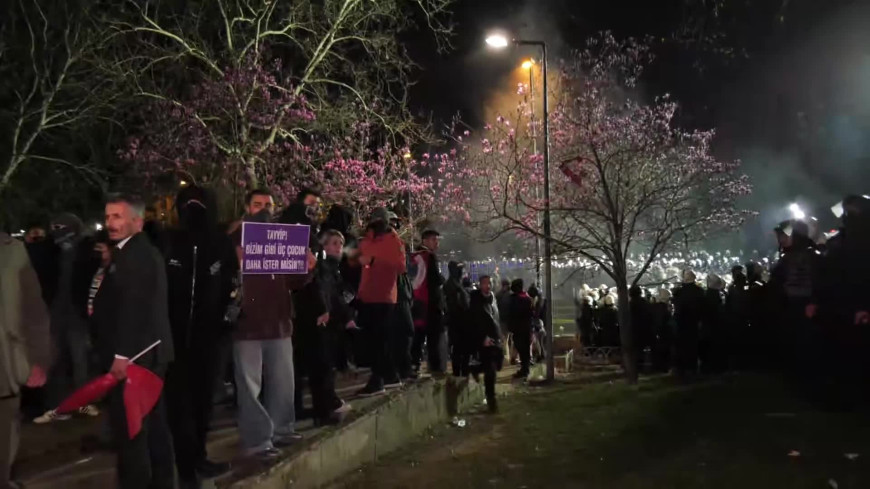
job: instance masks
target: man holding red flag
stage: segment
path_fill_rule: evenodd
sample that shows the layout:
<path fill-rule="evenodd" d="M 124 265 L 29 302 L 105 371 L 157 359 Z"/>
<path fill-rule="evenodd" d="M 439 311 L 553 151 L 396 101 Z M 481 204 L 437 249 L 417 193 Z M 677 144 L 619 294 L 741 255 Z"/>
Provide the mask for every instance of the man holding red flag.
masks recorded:
<path fill-rule="evenodd" d="M 168 315 L 166 274 L 163 260 L 159 252 L 142 232 L 145 206 L 136 196 L 116 195 L 108 200 L 105 211 L 106 227 L 111 241 L 116 243 L 106 275 L 94 300 L 92 319 L 96 338 L 95 346 L 102 365 L 121 381 L 126 379 L 130 358 L 159 340 L 159 345 L 137 360 L 137 364 L 162 377 L 173 358 L 172 339 Z M 162 396 L 149 414 L 142 419 L 141 431 L 131 439 L 128 432 L 127 414 L 124 399 L 126 382 L 122 382 L 108 394 L 110 423 L 118 454 L 117 468 L 120 489 L 172 489 L 174 485 L 174 463 L 171 439 Z"/>

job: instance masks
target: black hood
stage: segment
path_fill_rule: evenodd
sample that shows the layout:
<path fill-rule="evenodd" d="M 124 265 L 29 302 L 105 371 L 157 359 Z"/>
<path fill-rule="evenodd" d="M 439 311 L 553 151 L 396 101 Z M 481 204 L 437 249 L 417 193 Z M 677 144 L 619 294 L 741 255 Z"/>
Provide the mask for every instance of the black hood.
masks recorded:
<path fill-rule="evenodd" d="M 213 193 L 208 189 L 194 185 L 190 185 L 181 189 L 176 197 L 175 205 L 178 213 L 180 224 L 183 228 L 194 230 L 210 230 L 215 228 L 217 224 L 217 217 L 216 200 Z"/>
<path fill-rule="evenodd" d="M 346 236 L 353 225 L 353 213 L 351 210 L 337 204 L 332 206 L 329 210 L 321 228 L 324 230 L 330 229 L 340 232 Z"/>
<path fill-rule="evenodd" d="M 464 269 L 464 264 L 459 262 L 453 261 L 449 261 L 448 266 L 449 278 L 459 280 L 462 278 L 462 274 Z"/>
<path fill-rule="evenodd" d="M 314 224 L 310 218 L 306 214 L 307 207 L 301 202 L 294 202 L 283 211 L 280 217 L 279 222 L 286 224 L 298 224 L 311 226 Z"/>

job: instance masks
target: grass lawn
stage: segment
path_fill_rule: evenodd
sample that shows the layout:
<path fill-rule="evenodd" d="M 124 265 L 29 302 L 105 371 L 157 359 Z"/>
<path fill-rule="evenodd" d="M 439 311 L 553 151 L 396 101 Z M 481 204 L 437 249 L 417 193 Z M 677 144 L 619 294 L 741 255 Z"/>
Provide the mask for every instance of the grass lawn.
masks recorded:
<path fill-rule="evenodd" d="M 589 385 L 569 381 L 547 388 L 532 388 L 501 400 L 501 412 L 498 416 L 468 415 L 466 428 L 440 426 L 415 444 L 333 485 L 333 489 L 416 488 L 627 488 L 870 488 L 870 417 L 866 414 L 825 413 L 793 395 L 774 377 L 735 375 L 683 386 L 666 377 L 645 379 L 636 387 L 620 383 Z"/>

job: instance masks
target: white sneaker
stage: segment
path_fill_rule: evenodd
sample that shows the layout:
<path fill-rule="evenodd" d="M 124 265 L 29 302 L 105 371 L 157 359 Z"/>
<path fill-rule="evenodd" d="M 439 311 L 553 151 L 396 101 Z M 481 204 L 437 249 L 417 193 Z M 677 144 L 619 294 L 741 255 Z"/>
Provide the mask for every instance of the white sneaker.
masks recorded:
<path fill-rule="evenodd" d="M 48 410 L 43 415 L 36 418 L 32 421 L 36 424 L 45 424 L 50 423 L 56 421 L 62 421 L 69 420 L 72 416 L 64 414 L 59 414 L 54 410 Z"/>
<path fill-rule="evenodd" d="M 340 414 L 338 415 L 344 414 L 350 411 L 352 408 L 350 404 L 342 400 L 342 404 L 332 412 L 335 414 Z"/>
<path fill-rule="evenodd" d="M 100 412 L 98 408 L 94 405 L 90 404 L 83 407 L 79 408 L 78 413 L 82 415 L 93 417 L 99 416 Z"/>

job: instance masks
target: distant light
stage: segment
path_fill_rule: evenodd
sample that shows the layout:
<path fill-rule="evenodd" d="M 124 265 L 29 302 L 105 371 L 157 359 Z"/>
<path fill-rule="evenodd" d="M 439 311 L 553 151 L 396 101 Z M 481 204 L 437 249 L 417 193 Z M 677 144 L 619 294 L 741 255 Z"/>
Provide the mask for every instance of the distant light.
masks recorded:
<path fill-rule="evenodd" d="M 501 34 L 492 34 L 485 39 L 486 44 L 493 48 L 499 49 L 507 47 L 509 44 L 507 37 Z"/>
<path fill-rule="evenodd" d="M 534 64 L 532 60 L 527 60 L 522 63 L 522 68 L 526 70 L 530 70 Z"/>
<path fill-rule="evenodd" d="M 188 185 L 188 182 L 185 180 L 181 180 L 179 183 L 179 185 L 183 187 Z"/>
<path fill-rule="evenodd" d="M 403 156 L 404 159 L 410 159 L 412 158 L 412 154 L 410 152 L 406 152 Z"/>
<path fill-rule="evenodd" d="M 26 231 L 23 229 L 22 229 L 18 232 L 23 235 L 23 233 L 24 235 Z"/>
<path fill-rule="evenodd" d="M 805 218 L 806 216 L 805 212 L 803 211 L 797 203 L 793 203 L 789 206 L 789 210 L 790 210 L 794 219 L 801 220 Z"/>
<path fill-rule="evenodd" d="M 101 231 L 103 229 L 103 225 L 100 223 L 95 223 L 95 225 L 94 226 L 97 231 Z"/>

